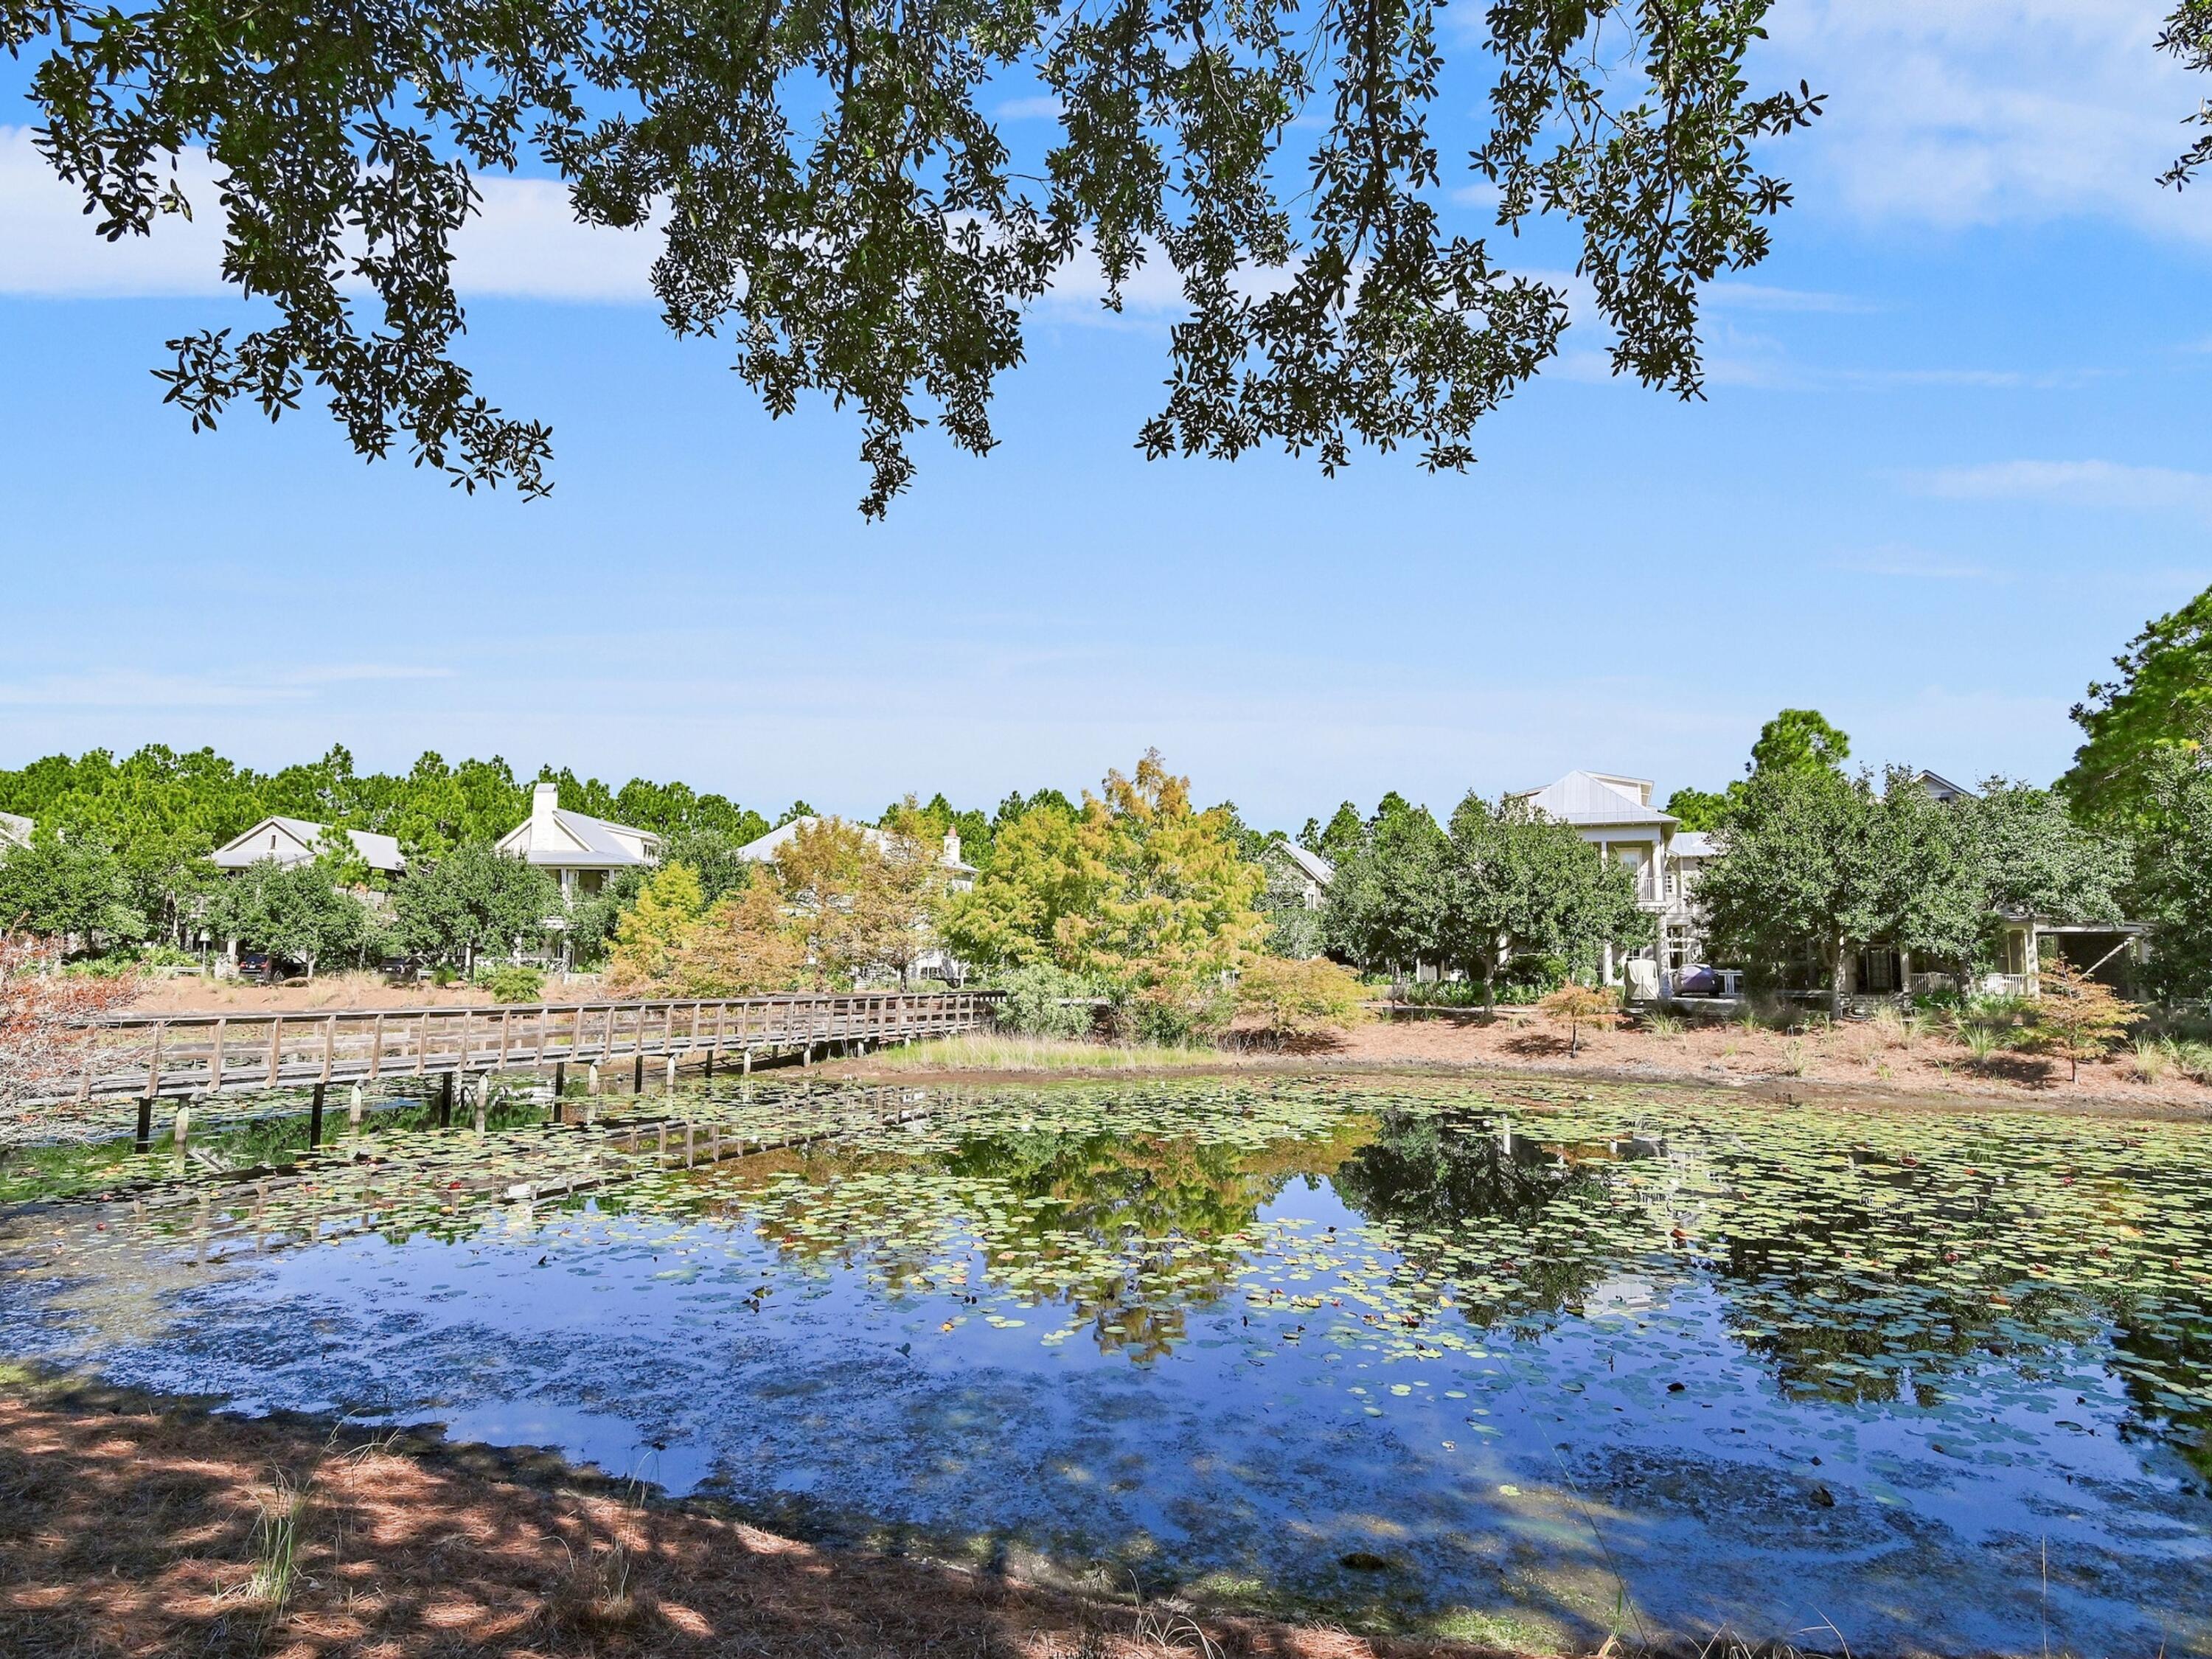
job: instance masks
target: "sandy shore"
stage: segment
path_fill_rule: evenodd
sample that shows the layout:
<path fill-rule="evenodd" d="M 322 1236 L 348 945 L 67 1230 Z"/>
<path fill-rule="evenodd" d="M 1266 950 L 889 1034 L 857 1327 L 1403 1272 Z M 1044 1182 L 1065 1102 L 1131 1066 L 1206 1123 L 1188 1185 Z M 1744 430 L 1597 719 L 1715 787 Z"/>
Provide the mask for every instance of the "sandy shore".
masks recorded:
<path fill-rule="evenodd" d="M 2188 1117 L 2212 1115 L 2212 1091 L 2173 1071 L 2149 1082 L 2136 1071 L 2132 1049 L 2081 1065 L 2076 1079 L 2063 1056 L 2001 1051 L 1978 1061 L 1956 1039 L 1936 1032 L 1912 1037 L 1860 1022 L 1795 1035 L 1733 1025 L 1692 1026 L 1668 1036 L 1638 1028 L 1582 1029 L 1571 1055 L 1568 1033 L 1531 1011 L 1501 1010 L 1494 1018 L 1468 1012 L 1386 1019 L 1289 1050 L 1266 1047 L 1224 1048 L 1218 1061 L 1158 1073 L 1186 1077 L 1199 1069 L 1236 1073 L 1413 1073 L 1516 1075 L 1735 1088 L 1777 1099 L 1827 1098 L 1881 1103 L 1988 1104 Z M 1080 1066 L 1056 1066 L 1048 1073 L 917 1067 L 927 1049 L 908 1056 L 837 1061 L 823 1074 L 921 1083 L 934 1076 L 980 1081 L 1082 1076 Z M 1139 1074 L 1124 1066 L 1105 1066 L 1099 1074 L 1123 1078 Z"/>
<path fill-rule="evenodd" d="M 1210 1653 L 1284 1659 L 1474 1659 L 1481 1650 L 1457 1644 L 1365 1638 L 1344 1632 L 1083 1599 L 994 1575 L 916 1559 L 818 1548 L 673 1505 L 545 1456 L 346 1429 L 302 1419 L 243 1419 L 121 1391 L 36 1383 L 0 1365 L 0 1651 L 17 1659 L 105 1655 L 200 1656 L 206 1659 L 435 1659 L 468 1655 L 513 1659 L 747 1656 L 747 1659 L 1161 1659 Z M 295 1517 L 295 1576 L 287 1595 L 257 1580 L 272 1516 Z"/>

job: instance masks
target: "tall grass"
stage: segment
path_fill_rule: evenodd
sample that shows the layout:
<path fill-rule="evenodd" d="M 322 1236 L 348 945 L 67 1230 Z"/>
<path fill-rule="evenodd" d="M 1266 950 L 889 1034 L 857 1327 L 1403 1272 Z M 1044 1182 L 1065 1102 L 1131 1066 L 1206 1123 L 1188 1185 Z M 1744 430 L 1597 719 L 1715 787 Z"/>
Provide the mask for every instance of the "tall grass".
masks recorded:
<path fill-rule="evenodd" d="M 1105 1043 L 1072 1039 L 975 1034 L 942 1038 L 886 1050 L 869 1058 L 869 1065 L 891 1070 L 945 1070 L 1030 1072 L 1200 1067 L 1220 1065 L 1227 1057 L 1219 1048 Z"/>
<path fill-rule="evenodd" d="M 277 1471 L 271 1496 L 257 1499 L 260 1510 L 251 1540 L 256 1562 L 244 1592 L 248 1598 L 266 1604 L 272 1612 L 282 1612 L 297 1589 L 301 1538 L 309 1504 L 309 1492 Z"/>
<path fill-rule="evenodd" d="M 2143 1037 L 2135 1042 L 2132 1066 L 2136 1075 L 2143 1082 L 2154 1085 L 2160 1081 L 2174 1065 L 2170 1042 Z"/>

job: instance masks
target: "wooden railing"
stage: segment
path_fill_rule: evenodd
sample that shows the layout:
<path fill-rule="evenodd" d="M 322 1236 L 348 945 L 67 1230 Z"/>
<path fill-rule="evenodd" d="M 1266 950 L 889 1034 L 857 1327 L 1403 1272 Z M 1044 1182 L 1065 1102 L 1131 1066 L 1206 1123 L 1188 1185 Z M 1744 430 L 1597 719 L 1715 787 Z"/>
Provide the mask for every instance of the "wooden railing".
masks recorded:
<path fill-rule="evenodd" d="M 995 993 L 870 993 L 866 994 L 376 1010 L 127 1015 L 97 1021 L 77 1079 L 52 1091 L 49 1099 L 156 1098 L 565 1066 L 730 1058 L 749 1070 L 756 1056 L 811 1052 L 823 1046 L 875 1045 L 957 1033 L 988 1022 Z"/>

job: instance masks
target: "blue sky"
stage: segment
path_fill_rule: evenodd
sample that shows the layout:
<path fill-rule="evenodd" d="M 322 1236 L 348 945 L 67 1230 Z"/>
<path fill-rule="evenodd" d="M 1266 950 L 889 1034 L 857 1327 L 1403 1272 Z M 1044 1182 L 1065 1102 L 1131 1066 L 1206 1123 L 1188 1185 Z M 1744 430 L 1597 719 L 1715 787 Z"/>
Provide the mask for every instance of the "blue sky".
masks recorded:
<path fill-rule="evenodd" d="M 1364 455 L 1335 481 L 1286 459 L 1146 464 L 1130 442 L 1159 399 L 1168 310 L 1153 291 L 1117 321 L 1072 290 L 1038 308 L 1026 366 L 1001 386 L 999 452 L 980 462 L 923 440 L 920 482 L 883 526 L 860 520 L 857 422 L 817 404 L 770 422 L 712 343 L 671 341 L 643 295 L 640 239 L 574 231 L 546 185 L 509 185 L 464 254 L 471 365 L 494 401 L 553 423 L 557 490 L 548 501 L 458 494 L 403 464 L 363 466 L 319 413 L 192 436 L 147 376 L 168 335 L 238 318 L 213 283 L 205 225 L 120 252 L 101 245 L 40 176 L 20 127 L 0 132 L 0 766 L 57 749 L 206 744 L 267 766 L 346 743 L 363 766 L 401 767 L 423 749 L 685 781 L 771 810 L 793 798 L 868 814 L 908 789 L 988 805 L 1013 787 L 1081 787 L 1156 744 L 1200 794 L 1285 827 L 1393 787 L 1439 805 L 1588 766 L 1716 787 L 1736 772 L 1760 721 L 1782 705 L 1819 707 L 1852 735 L 1856 757 L 2048 780 L 2072 750 L 2066 708 L 2141 623 L 2212 583 L 2212 469 L 2201 411 L 2212 381 L 2212 185 L 2179 197 L 2154 183 L 2202 89 L 2152 54 L 2153 9 L 2095 0 L 1780 0 L 1762 73 L 1828 89 L 1829 116 L 1767 157 L 1799 190 L 1770 261 L 1713 297 L 1709 400 L 1687 406 L 1607 377 L 1594 329 L 1571 330 L 1565 360 L 1486 423 L 1468 476 L 1430 478 L 1403 457 Z M 1461 151 L 1480 82 L 1470 69 L 1446 103 L 1446 152 Z M 1527 263 L 1565 263 L 1539 238 Z"/>

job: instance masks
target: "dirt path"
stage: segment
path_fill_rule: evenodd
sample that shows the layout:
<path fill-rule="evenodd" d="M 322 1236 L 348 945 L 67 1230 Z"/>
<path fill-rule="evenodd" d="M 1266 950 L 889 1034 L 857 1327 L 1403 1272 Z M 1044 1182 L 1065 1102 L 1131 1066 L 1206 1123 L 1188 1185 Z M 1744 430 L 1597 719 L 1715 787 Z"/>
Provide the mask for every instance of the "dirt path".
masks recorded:
<path fill-rule="evenodd" d="M 1456 1644 L 1367 1639 L 1341 1632 L 1091 1601 L 977 1572 L 912 1559 L 816 1548 L 741 1525 L 656 1503 L 546 1458 L 341 1430 L 301 1419 L 242 1420 L 120 1391 L 38 1384 L 0 1370 L 0 1652 L 18 1659 L 100 1655 L 431 1659 L 434 1656 L 748 1656 L 750 1659 L 1161 1659 L 1208 1651 L 1293 1659 L 1475 1659 L 1480 1650 Z M 273 1514 L 297 1516 L 295 1577 L 288 1597 L 254 1583 Z"/>

